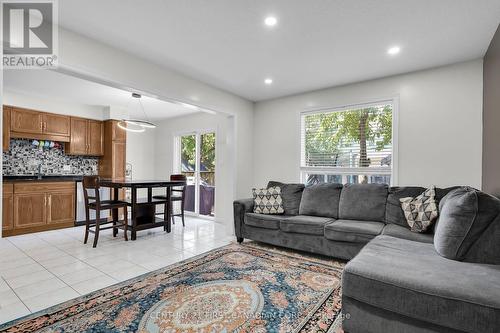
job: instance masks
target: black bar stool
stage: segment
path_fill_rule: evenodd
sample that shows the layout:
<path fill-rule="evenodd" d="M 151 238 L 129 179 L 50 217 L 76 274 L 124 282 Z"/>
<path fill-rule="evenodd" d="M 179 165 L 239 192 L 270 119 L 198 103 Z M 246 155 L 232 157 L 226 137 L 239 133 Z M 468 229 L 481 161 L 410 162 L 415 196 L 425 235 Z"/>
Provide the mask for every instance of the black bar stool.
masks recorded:
<path fill-rule="evenodd" d="M 84 244 L 87 243 L 89 232 L 94 233 L 94 238 L 93 247 L 95 248 L 97 245 L 100 230 L 113 229 L 113 236 L 116 236 L 118 229 L 123 229 L 125 241 L 128 241 L 127 231 L 128 223 L 128 214 L 127 210 L 128 206 L 128 202 L 117 200 L 100 200 L 99 190 L 100 186 L 98 176 L 85 176 L 83 179 L 83 185 L 86 214 L 86 222 Z M 118 214 L 111 214 L 116 218 L 111 221 L 101 222 L 100 213 L 103 210 L 117 210 L 120 208 L 124 208 L 124 221 L 122 222 L 118 221 Z M 96 214 L 95 222 L 90 222 L 90 209 L 95 210 Z M 112 223 L 112 226 L 104 227 L 100 227 L 103 225 L 107 225 Z M 88 193 L 93 190 L 94 194 L 92 195 Z"/>
<path fill-rule="evenodd" d="M 170 208 L 172 224 L 175 224 L 175 216 L 181 217 L 182 221 L 182 225 L 185 226 L 184 213 L 186 186 L 178 186 L 171 188 L 170 202 L 165 203 L 170 205 Z M 187 182 L 187 177 L 182 174 L 175 174 L 170 176 L 170 181 L 180 181 Z M 173 202 L 180 202 L 181 208 L 179 213 L 175 214 L 173 212 Z M 161 195 L 157 195 L 152 198 L 167 200 L 167 196 Z M 168 192 L 168 187 L 167 190 Z"/>

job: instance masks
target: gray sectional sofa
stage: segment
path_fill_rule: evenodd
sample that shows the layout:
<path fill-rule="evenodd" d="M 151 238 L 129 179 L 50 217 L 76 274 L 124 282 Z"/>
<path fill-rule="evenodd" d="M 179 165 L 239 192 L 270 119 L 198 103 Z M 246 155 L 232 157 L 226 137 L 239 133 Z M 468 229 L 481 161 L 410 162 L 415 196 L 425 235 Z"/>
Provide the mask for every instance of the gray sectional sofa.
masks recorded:
<path fill-rule="evenodd" d="M 305 188 L 302 184 L 286 184 L 271 181 L 268 186 L 281 186 L 284 210 L 284 215 L 266 215 L 253 213 L 253 199 L 238 200 L 234 202 L 235 233 L 239 242 L 248 239 L 299 250 L 350 260 L 344 270 L 342 284 L 342 309 L 345 316 L 343 327 L 346 332 L 500 332 L 500 200 L 473 189 L 456 187 L 436 190 L 436 198 L 440 203 L 441 216 L 436 225 L 429 233 L 417 233 L 410 231 L 399 202 L 400 198 L 419 195 L 426 190 L 421 187 L 389 187 L 377 184 L 361 185 L 320 184 Z"/>

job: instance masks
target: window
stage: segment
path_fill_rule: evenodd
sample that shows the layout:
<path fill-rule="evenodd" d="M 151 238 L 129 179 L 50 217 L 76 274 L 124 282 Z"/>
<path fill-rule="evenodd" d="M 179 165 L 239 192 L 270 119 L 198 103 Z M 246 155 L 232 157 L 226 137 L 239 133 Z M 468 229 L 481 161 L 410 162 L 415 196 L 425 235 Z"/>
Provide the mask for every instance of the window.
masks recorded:
<path fill-rule="evenodd" d="M 301 113 L 301 179 L 306 184 L 311 184 L 328 182 L 341 183 L 375 183 L 390 184 L 392 180 L 393 160 L 393 101 L 383 102 L 339 109 L 305 112 Z"/>

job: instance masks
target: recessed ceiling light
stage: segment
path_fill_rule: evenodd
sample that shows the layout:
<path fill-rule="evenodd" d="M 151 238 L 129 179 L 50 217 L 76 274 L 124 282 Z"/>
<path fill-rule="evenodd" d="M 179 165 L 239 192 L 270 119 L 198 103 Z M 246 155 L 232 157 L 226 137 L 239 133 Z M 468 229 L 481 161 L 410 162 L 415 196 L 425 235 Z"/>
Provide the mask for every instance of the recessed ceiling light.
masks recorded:
<path fill-rule="evenodd" d="M 269 16 L 265 18 L 264 22 L 266 26 L 272 27 L 276 25 L 277 23 L 277 18 L 273 16 Z"/>
<path fill-rule="evenodd" d="M 388 54 L 391 55 L 395 55 L 399 53 L 400 53 L 401 49 L 399 46 L 392 46 L 394 47 L 390 47 L 387 51 Z"/>
<path fill-rule="evenodd" d="M 266 78 L 264 81 L 265 84 L 267 85 L 271 85 L 273 82 L 274 81 L 270 78 Z"/>

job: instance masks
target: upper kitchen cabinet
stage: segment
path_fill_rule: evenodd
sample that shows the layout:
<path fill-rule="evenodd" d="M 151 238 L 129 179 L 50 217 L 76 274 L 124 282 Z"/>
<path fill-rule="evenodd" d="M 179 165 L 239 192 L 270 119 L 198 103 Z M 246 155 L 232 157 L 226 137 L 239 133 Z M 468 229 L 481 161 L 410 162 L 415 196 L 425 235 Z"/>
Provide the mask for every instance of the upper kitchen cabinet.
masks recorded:
<path fill-rule="evenodd" d="M 10 109 L 10 137 L 15 138 L 22 138 L 46 140 L 50 140 L 64 142 L 70 142 L 70 117 L 68 116 L 49 113 L 26 109 L 12 106 Z"/>
<path fill-rule="evenodd" d="M 118 121 L 114 120 L 108 120 L 104 122 L 104 155 L 101 157 L 99 165 L 99 176 L 106 178 L 121 179 L 125 178 L 126 154 L 126 131 L 118 127 Z"/>
<path fill-rule="evenodd" d="M 70 118 L 67 116 L 55 114 L 47 113 L 43 113 L 42 116 L 43 126 L 43 130 L 45 134 L 52 135 L 63 136 L 67 137 L 70 136 Z"/>
<path fill-rule="evenodd" d="M 82 155 L 99 156 L 103 155 L 103 122 L 99 121 L 74 117 L 71 117 L 70 142 L 66 144 L 66 153 L 72 155 Z"/>
<path fill-rule="evenodd" d="M 88 123 L 88 135 L 89 155 L 98 156 L 102 156 L 104 152 L 103 153 L 104 140 L 103 135 L 104 137 L 104 130 L 103 122 L 99 121 L 89 120 Z"/>
<path fill-rule="evenodd" d="M 7 151 L 9 150 L 10 140 L 10 133 L 11 111 L 11 107 L 7 106 L 3 106 L 3 136 L 2 140 L 3 146 L 3 151 Z"/>

